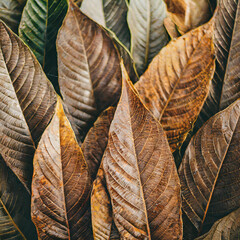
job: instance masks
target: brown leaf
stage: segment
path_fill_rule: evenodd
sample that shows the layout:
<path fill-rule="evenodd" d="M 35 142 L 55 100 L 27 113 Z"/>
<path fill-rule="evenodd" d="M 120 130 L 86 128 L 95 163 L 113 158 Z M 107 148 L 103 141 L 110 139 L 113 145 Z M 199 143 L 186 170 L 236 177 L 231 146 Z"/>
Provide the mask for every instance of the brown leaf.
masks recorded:
<path fill-rule="evenodd" d="M 214 52 L 212 36 L 212 22 L 209 23 L 196 29 L 177 39 L 172 41 L 165 47 L 161 51 L 154 59 L 145 73 L 141 77 L 139 81 L 135 85 L 141 98 L 146 106 L 161 123 L 167 135 L 170 146 L 173 151 L 180 147 L 182 143 L 191 129 L 199 114 L 208 93 L 209 83 L 213 76 L 215 67 L 214 60 Z"/>
<path fill-rule="evenodd" d="M 240 146 L 239 142 L 240 136 L 240 99 L 229 107 L 211 118 L 197 133 L 192 139 L 186 151 L 181 165 L 179 170 L 179 174 L 181 183 L 183 209 L 199 233 L 206 230 L 217 220 L 225 216 L 234 210 L 240 207 L 240 196 L 239 192 L 240 186 L 240 162 L 239 158 L 240 150 Z"/>
<path fill-rule="evenodd" d="M 110 194 L 113 211 L 114 221 L 122 238 L 127 239 L 182 239 L 182 226 L 180 205 L 180 186 L 174 161 L 164 132 L 160 124 L 144 106 L 127 76 L 125 69 L 123 69 L 123 85 L 122 94 L 118 105 L 110 128 L 108 144 L 103 157 L 103 164 L 108 190 Z"/>
<path fill-rule="evenodd" d="M 190 30 L 195 28 L 208 21 L 211 15 L 212 6 L 210 5 L 209 0 L 164 0 L 167 6 L 167 8 L 169 15 L 173 21 L 177 26 L 180 33 L 183 34 Z"/>
<path fill-rule="evenodd" d="M 32 175 L 32 164 L 34 152 L 40 137 L 52 118 L 56 101 L 56 94 L 52 86 L 46 77 L 40 65 L 32 53 L 24 43 L 0 20 L 0 152 L 7 164 L 23 184 L 30 191 Z"/>
<path fill-rule="evenodd" d="M 32 218 L 37 228 L 40 239 L 92 239 L 90 213 L 90 199 L 91 183 L 87 165 L 82 152 L 75 138 L 74 133 L 64 113 L 60 99 L 58 99 L 58 103 L 56 108 L 56 112 L 50 124 L 45 131 L 40 141 L 34 157 L 34 170 L 32 188 Z"/>
<path fill-rule="evenodd" d="M 57 43 L 59 78 L 60 89 L 64 100 L 69 112 L 72 116 L 73 120 L 71 124 L 76 125 L 82 140 L 87 132 L 100 113 L 109 106 L 117 102 L 120 94 L 121 86 L 121 74 L 118 54 L 111 40 L 104 30 L 98 25 L 82 13 L 76 5 L 70 1 L 68 11 L 58 35 Z"/>
<path fill-rule="evenodd" d="M 198 238 L 195 240 L 215 240 L 213 239 L 219 240 L 217 239 L 226 240 L 235 240 L 240 238 L 240 208 L 219 220 L 215 223 L 209 232 Z"/>
<path fill-rule="evenodd" d="M 196 124 L 199 129 L 205 121 L 206 121 L 212 116 L 219 111 L 224 109 L 235 101 L 240 97 L 240 73 L 238 69 L 240 61 L 240 57 L 238 53 L 240 50 L 239 42 L 240 34 L 240 2 L 233 0 L 218 0 L 218 6 L 214 19 L 214 40 L 216 60 L 216 68 L 215 73 L 213 79 L 211 83 L 209 94 L 204 105 L 198 120 Z"/>
<path fill-rule="evenodd" d="M 102 159 L 108 140 L 108 136 L 109 128 L 113 118 L 115 112 L 115 108 L 114 107 L 110 107 L 107 109 L 101 114 L 88 133 L 81 147 L 83 152 L 83 154 L 88 165 L 89 169 L 91 175 L 93 180 L 96 178 L 96 175 Z"/>
<path fill-rule="evenodd" d="M 175 24 L 174 23 L 171 19 L 170 17 L 166 17 L 164 20 L 164 25 L 168 33 L 171 38 L 171 39 L 178 38 L 180 35 L 177 29 Z"/>

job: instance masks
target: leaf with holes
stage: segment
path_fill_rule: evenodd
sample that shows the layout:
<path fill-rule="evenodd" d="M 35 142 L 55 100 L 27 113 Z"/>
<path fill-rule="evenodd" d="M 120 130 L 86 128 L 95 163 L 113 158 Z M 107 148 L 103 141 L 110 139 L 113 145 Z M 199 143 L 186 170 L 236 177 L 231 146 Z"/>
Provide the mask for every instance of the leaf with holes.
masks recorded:
<path fill-rule="evenodd" d="M 128 22 L 131 34 L 131 52 L 137 68 L 139 75 L 143 73 L 155 55 L 157 55 L 161 48 L 166 45 L 169 40 L 168 35 L 164 27 L 163 22 L 166 15 L 166 8 L 163 0 L 131 0 L 129 5 L 128 16 Z"/>
<path fill-rule="evenodd" d="M 59 32 L 57 42 L 58 60 L 59 80 L 60 88 L 64 101 L 73 120 L 71 123 L 77 127 L 83 140 L 89 129 L 102 111 L 111 105 L 117 103 L 121 89 L 121 74 L 118 54 L 111 40 L 102 28 L 82 13 L 77 6 L 70 1 L 70 5 L 65 19 Z"/>
<path fill-rule="evenodd" d="M 125 69 L 123 69 L 123 81 L 122 94 L 110 127 L 108 144 L 103 157 L 103 167 L 105 174 L 108 189 L 111 199 L 114 221 L 122 238 L 127 239 L 182 239 L 182 230 L 180 192 L 180 186 L 176 168 L 165 134 L 160 124 L 144 106 L 137 93 L 127 76 Z"/>
<path fill-rule="evenodd" d="M 190 142 L 186 151 L 181 165 L 179 170 L 179 174 L 181 183 L 183 210 L 199 232 L 206 231 L 214 222 L 240 207 L 240 181 L 240 161 L 239 157 L 240 151 L 240 146 L 239 142 L 240 136 L 240 100 L 238 100 L 229 107 L 212 117 L 197 133 Z"/>
<path fill-rule="evenodd" d="M 99 24 L 115 33 L 119 40 L 128 48 L 129 48 L 130 44 L 130 34 L 126 19 L 127 15 L 127 11 L 128 9 L 127 4 L 125 0 L 83 0 L 81 7 L 81 11 Z"/>
<path fill-rule="evenodd" d="M 141 77 L 139 81 L 134 85 L 139 92 L 141 98 L 147 107 L 161 123 L 167 135 L 170 146 L 173 151 L 179 148 L 191 129 L 198 116 L 207 96 L 210 82 L 213 76 L 215 67 L 214 58 L 214 49 L 212 37 L 212 21 L 198 28 L 177 39 L 172 41 L 165 47 L 161 51 L 154 59 L 145 73 Z"/>
<path fill-rule="evenodd" d="M 41 239 L 49 238 L 54 239 L 76 239 L 81 240 L 92 239 L 91 227 L 90 204 L 91 181 L 89 171 L 81 149 L 77 142 L 69 122 L 64 113 L 60 98 L 58 100 L 55 114 L 51 122 L 43 134 L 34 157 L 34 170 L 32 188 L 32 219 L 38 231 L 39 237 Z"/>
<path fill-rule="evenodd" d="M 49 79 L 53 82 L 54 85 L 57 89 L 57 65 L 56 44 L 55 44 L 58 31 L 61 25 L 67 10 L 67 0 L 28 0 L 23 12 L 22 17 L 19 28 L 19 35 L 23 40 L 31 49 L 35 55 L 42 66 Z"/>
<path fill-rule="evenodd" d="M 36 146 L 44 130 L 52 118 L 56 101 L 56 96 L 52 86 L 44 74 L 39 63 L 23 42 L 0 20 L 0 152 L 7 164 L 29 191 L 32 177 L 32 161 Z"/>

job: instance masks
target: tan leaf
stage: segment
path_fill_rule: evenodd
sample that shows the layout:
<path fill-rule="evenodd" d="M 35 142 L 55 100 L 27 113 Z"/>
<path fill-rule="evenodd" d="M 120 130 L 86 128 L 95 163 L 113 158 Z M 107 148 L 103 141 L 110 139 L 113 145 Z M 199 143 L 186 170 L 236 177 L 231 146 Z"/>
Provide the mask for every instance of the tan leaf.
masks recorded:
<path fill-rule="evenodd" d="M 161 51 L 154 59 L 145 73 L 141 77 L 139 81 L 135 85 L 141 98 L 146 106 L 161 123 L 167 135 L 170 146 L 173 151 L 179 148 L 191 129 L 198 116 L 207 96 L 209 87 L 209 83 L 213 76 L 215 67 L 214 58 L 214 50 L 212 36 L 212 22 L 209 23 L 196 29 L 177 39 L 172 41 L 165 47 Z"/>
<path fill-rule="evenodd" d="M 108 190 L 111 198 L 114 220 L 122 239 L 182 239 L 182 226 L 180 205 L 180 188 L 179 181 L 174 161 L 164 132 L 160 124 L 144 106 L 127 76 L 125 69 L 123 69 L 123 85 L 122 94 L 110 127 L 108 144 L 103 157 L 103 164 Z"/>
<path fill-rule="evenodd" d="M 32 188 L 32 219 L 38 231 L 39 239 L 80 239 L 84 240 L 88 239 L 92 239 L 91 226 L 90 205 L 90 199 L 91 183 L 90 176 L 87 165 L 82 152 L 75 138 L 74 133 L 64 113 L 61 102 L 59 97 L 55 114 L 51 122 L 45 131 L 40 141 L 34 157 L 34 170 Z"/>

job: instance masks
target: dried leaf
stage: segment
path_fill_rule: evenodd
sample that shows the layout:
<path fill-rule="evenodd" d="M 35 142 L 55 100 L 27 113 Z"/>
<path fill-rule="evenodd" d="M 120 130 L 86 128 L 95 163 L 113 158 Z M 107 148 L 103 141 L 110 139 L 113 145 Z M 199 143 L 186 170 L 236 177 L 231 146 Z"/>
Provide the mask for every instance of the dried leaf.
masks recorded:
<path fill-rule="evenodd" d="M 127 239 L 182 239 L 182 228 L 180 204 L 180 186 L 174 161 L 164 132 L 160 124 L 144 106 L 140 100 L 138 95 L 127 77 L 127 72 L 123 69 L 123 88 L 121 97 L 118 105 L 110 128 L 108 144 L 103 157 L 103 164 L 108 190 L 110 194 L 113 211 L 114 221 L 122 238 Z"/>
<path fill-rule="evenodd" d="M 26 2 L 26 0 L 1 0 L 0 3 L 0 19 L 2 19 L 15 33 L 17 32 L 21 17 L 23 8 Z"/>
<path fill-rule="evenodd" d="M 222 110 L 231 104 L 240 97 L 240 73 L 238 69 L 240 61 L 240 57 L 238 53 L 240 50 L 239 42 L 240 34 L 240 2 L 233 0 L 219 0 L 218 5 L 214 19 L 214 38 L 216 61 L 216 70 L 213 79 L 211 83 L 209 94 L 204 105 L 198 120 L 196 124 L 196 128 L 200 128 L 204 122 L 208 120 L 212 116 L 219 111 Z"/>
<path fill-rule="evenodd" d="M 44 74 L 39 64 L 34 56 L 23 42 L 0 20 L 0 152 L 7 164 L 29 191 L 31 183 L 32 173 L 32 161 L 36 146 L 44 130 L 52 118 L 56 101 L 56 96 L 52 86 Z"/>
<path fill-rule="evenodd" d="M 240 208 L 239 208 L 223 218 L 217 221 L 213 226 L 209 232 L 198 238 L 195 240 L 219 240 L 217 239 L 226 240 L 235 240 L 240 238 Z"/>
<path fill-rule="evenodd" d="M 129 5 L 128 16 L 128 22 L 131 34 L 131 52 L 137 68 L 139 75 L 143 73 L 155 55 L 157 55 L 161 48 L 166 45 L 169 40 L 168 35 L 163 24 L 164 19 L 166 16 L 166 8 L 163 0 L 131 0 Z"/>
<path fill-rule="evenodd" d="M 212 8 L 209 2 L 209 0 L 164 0 L 167 6 L 168 13 L 171 18 L 173 21 L 177 26 L 180 33 L 183 34 L 190 30 L 195 28 L 199 26 L 208 21 L 211 15 L 211 12 Z"/>
<path fill-rule="evenodd" d="M 0 239 L 4 240 L 11 239 L 17 239 L 15 240 L 24 239 L 30 239 L 37 240 L 37 234 L 34 225 L 31 220 L 30 211 L 30 196 L 26 190 L 16 177 L 12 171 L 7 167 L 3 159 L 0 154 Z"/>
<path fill-rule="evenodd" d="M 154 59 L 145 73 L 141 77 L 139 81 L 134 85 L 139 92 L 141 98 L 146 106 L 161 123 L 167 135 L 172 151 L 178 149 L 187 136 L 198 116 L 208 93 L 209 83 L 213 76 L 215 67 L 214 60 L 214 50 L 212 36 L 212 22 L 209 23 L 196 29 L 177 39 L 172 41 L 165 47 L 161 51 Z"/>
<path fill-rule="evenodd" d="M 175 24 L 174 23 L 171 19 L 170 17 L 166 17 L 164 20 L 164 25 L 168 33 L 171 38 L 171 39 L 178 38 L 180 35 L 177 29 Z"/>
<path fill-rule="evenodd" d="M 58 57 L 59 79 L 60 89 L 64 100 L 69 112 L 72 116 L 74 121 L 70 123 L 76 126 L 82 138 L 83 139 L 91 126 L 101 112 L 109 106 L 116 103 L 119 97 L 121 88 L 121 74 L 118 54 L 112 42 L 103 29 L 82 13 L 75 4 L 70 1 L 70 5 L 65 19 L 58 35 L 57 44 Z"/>
<path fill-rule="evenodd" d="M 102 159 L 108 140 L 108 136 L 109 128 L 113 118 L 115 112 L 115 108 L 114 107 L 110 107 L 107 109 L 101 114 L 88 133 L 81 147 L 83 152 L 83 154 L 88 165 L 91 176 L 93 180 L 96 178 L 96 175 Z"/>
<path fill-rule="evenodd" d="M 42 66 L 49 79 L 53 82 L 54 86 L 59 90 L 57 86 L 58 85 L 57 76 L 57 63 L 56 44 L 55 44 L 58 31 L 61 25 L 67 10 L 67 0 L 28 0 L 23 12 L 22 17 L 19 28 L 19 35 L 23 40 L 31 49 L 35 55 Z"/>
<path fill-rule="evenodd" d="M 239 192 L 240 186 L 240 162 L 239 158 L 240 150 L 240 146 L 239 142 L 240 136 L 240 99 L 229 107 L 211 118 L 197 133 L 192 139 L 186 151 L 181 165 L 179 170 L 179 174 L 181 183 L 183 209 L 199 233 L 208 230 L 211 225 L 217 220 L 223 217 L 240 207 L 240 196 Z"/>
<path fill-rule="evenodd" d="M 99 24 L 115 33 L 119 40 L 128 48 L 129 48 L 130 44 L 130 34 L 126 19 L 127 17 L 127 12 L 128 8 L 125 0 L 83 0 L 81 8 L 81 11 Z"/>
<path fill-rule="evenodd" d="M 91 183 L 87 165 L 80 147 L 77 142 L 70 124 L 65 115 L 63 109 L 60 99 L 58 99 L 58 103 L 56 108 L 56 112 L 51 122 L 45 131 L 40 141 L 34 157 L 34 170 L 32 188 L 32 219 L 37 228 L 40 239 L 76 239 L 81 240 L 92 239 L 90 212 L 90 199 Z"/>

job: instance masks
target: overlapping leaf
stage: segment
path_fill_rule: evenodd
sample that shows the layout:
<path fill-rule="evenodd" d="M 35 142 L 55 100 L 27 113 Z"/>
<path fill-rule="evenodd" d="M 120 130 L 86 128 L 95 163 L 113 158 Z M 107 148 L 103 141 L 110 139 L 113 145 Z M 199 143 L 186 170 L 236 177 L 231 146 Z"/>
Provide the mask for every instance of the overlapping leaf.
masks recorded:
<path fill-rule="evenodd" d="M 139 81 L 135 84 L 136 88 L 139 92 L 141 98 L 147 107 L 161 123 L 167 135 L 170 146 L 173 151 L 180 147 L 197 118 L 207 96 L 209 87 L 210 80 L 212 79 L 215 67 L 214 58 L 214 50 L 212 36 L 212 21 L 198 28 L 177 39 L 172 41 L 165 47 L 161 51 L 154 59 L 145 73 L 141 77 Z"/>
<path fill-rule="evenodd" d="M 67 14 L 59 33 L 57 42 L 59 77 L 60 89 L 67 108 L 73 119 L 72 124 L 76 125 L 81 137 L 84 138 L 87 132 L 100 113 L 102 111 L 109 106 L 116 103 L 119 97 L 121 88 L 121 74 L 118 54 L 111 40 L 102 28 L 82 13 L 75 4 L 70 1 L 70 6 Z"/>
<path fill-rule="evenodd" d="M 54 84 L 54 86 L 57 86 L 57 65 L 56 44 L 55 44 L 58 31 L 61 25 L 65 15 L 67 11 L 67 0 L 28 0 L 23 12 L 21 22 L 19 28 L 19 35 L 24 41 L 31 49 L 35 55 L 42 66 L 48 77 Z"/>
<path fill-rule="evenodd" d="M 216 55 L 216 70 L 211 85 L 209 95 L 204 105 L 199 118 L 196 124 L 198 128 L 207 120 L 212 116 L 219 111 L 224 109 L 240 97 L 240 82 L 239 80 L 240 76 L 239 69 L 240 57 L 238 53 L 240 50 L 239 42 L 240 34 L 240 2 L 233 0 L 219 0 L 218 5 L 217 11 L 214 17 L 214 40 Z"/>
<path fill-rule="evenodd" d="M 35 57 L 16 35 L 14 35 L 8 27 L 4 23 L 0 21 L 0 152 L 7 164 L 29 191 L 32 177 L 32 162 L 34 151 L 39 139 L 50 120 L 53 114 L 56 98 L 53 87 L 47 79 Z"/>
<path fill-rule="evenodd" d="M 120 41 L 128 48 L 129 48 L 130 42 L 130 36 L 129 29 L 127 23 L 127 9 L 128 11 L 127 5 L 125 0 L 83 0 L 81 7 L 82 12 L 89 16 L 91 18 L 102 26 L 107 28 L 114 32 Z"/>
<path fill-rule="evenodd" d="M 212 240 L 216 239 L 227 240 L 232 240 L 239 239 L 240 237 L 240 208 L 239 208 L 223 218 L 217 221 L 213 226 L 209 232 L 198 238 L 195 240 Z"/>
<path fill-rule="evenodd" d="M 166 15 L 166 8 L 163 0 L 131 0 L 129 5 L 128 16 L 128 22 L 131 34 L 131 52 L 137 68 L 139 75 L 143 73 L 154 56 L 157 55 L 161 48 L 167 44 L 168 40 L 168 35 L 164 27 L 163 22 Z"/>
<path fill-rule="evenodd" d="M 64 113 L 63 108 L 59 98 L 56 110 L 56 112 L 51 122 L 45 131 L 40 141 L 34 157 L 34 169 L 32 189 L 32 218 L 37 228 L 40 239 L 76 239 L 81 240 L 92 239 L 90 213 L 90 199 L 91 183 L 90 176 L 87 165 L 82 152 L 75 138 L 74 133 Z"/>
<path fill-rule="evenodd" d="M 26 0 L 1 0 L 0 3 L 0 19 L 1 19 L 15 32 L 17 32 L 21 17 L 23 8 L 25 4 Z"/>
<path fill-rule="evenodd" d="M 185 153 L 179 172 L 181 184 L 183 209 L 195 227 L 199 231 L 208 229 L 214 222 L 240 207 L 240 181 L 240 161 L 239 157 L 240 151 L 240 146 L 239 142 L 240 136 L 240 100 L 238 100 L 226 109 L 213 117 L 202 127 L 192 139 Z"/>
<path fill-rule="evenodd" d="M 127 239 L 181 239 L 182 234 L 180 202 L 180 187 L 175 165 L 165 134 L 160 124 L 144 106 L 140 100 L 136 91 L 127 78 L 126 70 L 122 69 L 124 74 L 122 95 L 110 127 L 108 144 L 103 157 L 103 164 L 108 190 L 110 194 L 113 211 L 114 221 L 122 238 Z"/>
<path fill-rule="evenodd" d="M 31 220 L 30 213 L 30 196 L 26 190 L 13 173 L 6 165 L 6 164 L 0 154 L 0 238 L 5 240 L 10 239 L 17 239 L 15 240 L 24 239 L 37 239 L 37 234 L 34 225 Z"/>
<path fill-rule="evenodd" d="M 195 28 L 206 22 L 210 18 L 212 11 L 213 10 L 209 0 L 164 0 L 167 6 L 167 9 L 169 14 L 171 18 L 178 28 L 179 32 L 183 34 L 190 30 Z"/>

